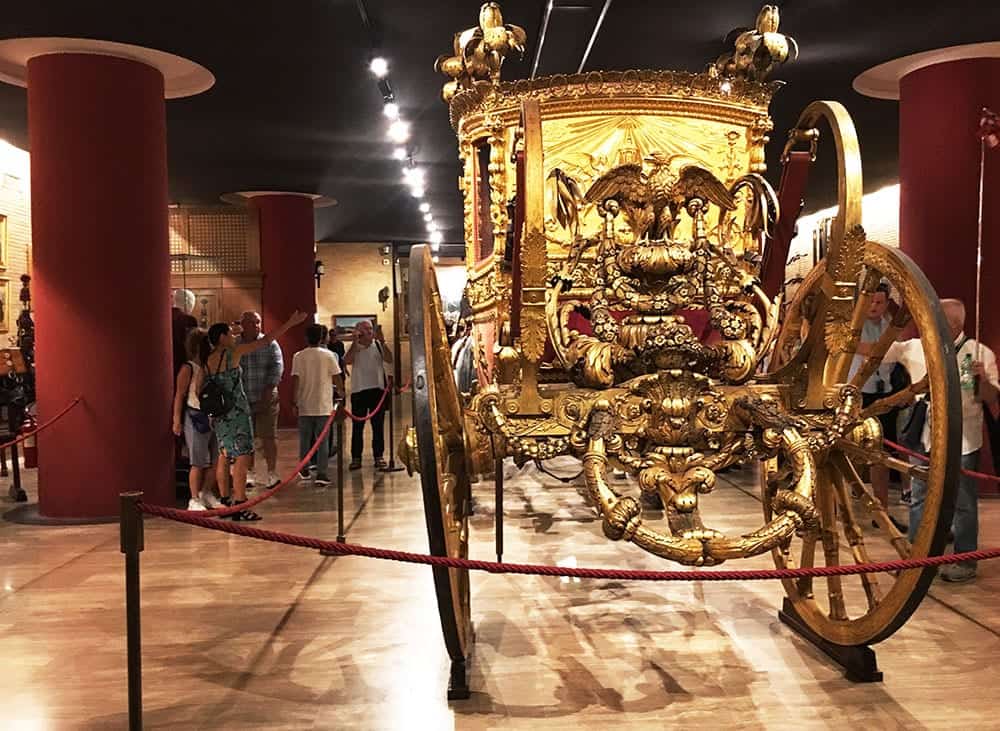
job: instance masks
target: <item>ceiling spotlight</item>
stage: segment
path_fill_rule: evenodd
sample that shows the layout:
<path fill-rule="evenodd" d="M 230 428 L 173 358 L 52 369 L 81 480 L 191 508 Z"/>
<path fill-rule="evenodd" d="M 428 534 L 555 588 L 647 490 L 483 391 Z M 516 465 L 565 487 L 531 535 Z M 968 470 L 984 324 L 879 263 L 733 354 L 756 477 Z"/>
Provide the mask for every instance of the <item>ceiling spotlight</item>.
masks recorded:
<path fill-rule="evenodd" d="M 440 231 L 436 231 L 431 233 L 429 239 L 432 244 L 440 245 L 443 241 L 443 235 Z"/>
<path fill-rule="evenodd" d="M 433 243 L 432 242 L 431 247 L 432 252 L 438 252 L 440 249 L 441 244 L 439 243 Z"/>
<path fill-rule="evenodd" d="M 370 71 L 378 78 L 384 78 L 388 73 L 388 62 L 386 58 L 379 56 L 372 58 L 370 65 Z"/>
<path fill-rule="evenodd" d="M 403 147 L 396 147 L 393 152 L 393 157 L 397 160 L 403 161 L 406 157 L 406 149 Z"/>
<path fill-rule="evenodd" d="M 425 191 L 423 186 L 415 186 L 411 188 L 411 195 L 415 198 L 423 198 Z"/>
<path fill-rule="evenodd" d="M 399 144 L 405 143 L 409 138 L 409 123 L 398 119 L 393 121 L 388 130 L 388 135 L 389 139 Z"/>
<path fill-rule="evenodd" d="M 427 228 L 428 232 L 433 233 L 438 231 L 438 227 L 436 223 L 432 221 L 431 221 L 427 223 Z"/>
<path fill-rule="evenodd" d="M 384 105 L 383 110 L 384 115 L 391 120 L 396 120 L 399 116 L 399 105 L 393 102 L 389 102 Z"/>
<path fill-rule="evenodd" d="M 425 222 L 430 223 L 433 221 L 433 217 L 431 213 L 425 213 L 423 217 L 425 221 Z"/>
<path fill-rule="evenodd" d="M 431 207 L 429 203 L 425 202 L 420 204 L 419 209 L 422 213 L 429 213 Z"/>
<path fill-rule="evenodd" d="M 404 182 L 412 187 L 418 187 L 423 188 L 425 184 L 425 172 L 423 169 L 415 167 L 408 167 L 403 169 L 403 176 Z"/>
<path fill-rule="evenodd" d="M 435 255 L 435 256 L 432 257 L 432 263 L 436 264 L 439 263 L 439 257 Z"/>

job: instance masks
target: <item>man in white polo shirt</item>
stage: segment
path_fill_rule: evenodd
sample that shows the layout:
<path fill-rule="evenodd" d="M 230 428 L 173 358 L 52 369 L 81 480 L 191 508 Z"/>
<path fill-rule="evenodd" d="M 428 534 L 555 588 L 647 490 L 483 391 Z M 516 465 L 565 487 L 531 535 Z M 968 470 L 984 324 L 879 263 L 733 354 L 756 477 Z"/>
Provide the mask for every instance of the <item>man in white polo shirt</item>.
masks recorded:
<path fill-rule="evenodd" d="M 966 311 L 962 301 L 955 299 L 944 299 L 941 303 L 954 339 L 960 375 L 963 421 L 961 466 L 964 471 L 978 469 L 983 429 L 983 402 L 995 405 L 1000 388 L 996 358 L 992 350 L 964 334 Z M 959 553 L 978 550 L 978 487 L 975 479 L 962 474 L 959 481 L 952 527 L 954 538 L 954 552 Z M 901 363 L 908 371 L 913 384 L 923 379 L 927 371 L 922 346 L 918 338 L 891 344 L 883 361 Z M 920 526 L 927 489 L 926 482 L 913 478 L 910 510 L 909 539 L 913 541 Z M 954 582 L 971 581 L 976 575 L 975 561 L 943 566 L 941 573 L 942 580 Z M 928 451 L 930 421 L 934 416 L 928 411 L 922 438 L 924 453 Z"/>

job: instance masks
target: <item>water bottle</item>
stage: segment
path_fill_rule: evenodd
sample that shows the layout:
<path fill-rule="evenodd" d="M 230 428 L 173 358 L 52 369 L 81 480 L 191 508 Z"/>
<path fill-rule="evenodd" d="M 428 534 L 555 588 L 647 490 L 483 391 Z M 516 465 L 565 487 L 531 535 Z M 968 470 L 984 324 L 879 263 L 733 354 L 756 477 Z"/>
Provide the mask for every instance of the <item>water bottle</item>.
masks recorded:
<path fill-rule="evenodd" d="M 973 391 L 975 387 L 975 381 L 972 369 L 972 355 L 967 352 L 962 361 L 960 368 L 960 379 L 961 389 L 965 391 Z"/>

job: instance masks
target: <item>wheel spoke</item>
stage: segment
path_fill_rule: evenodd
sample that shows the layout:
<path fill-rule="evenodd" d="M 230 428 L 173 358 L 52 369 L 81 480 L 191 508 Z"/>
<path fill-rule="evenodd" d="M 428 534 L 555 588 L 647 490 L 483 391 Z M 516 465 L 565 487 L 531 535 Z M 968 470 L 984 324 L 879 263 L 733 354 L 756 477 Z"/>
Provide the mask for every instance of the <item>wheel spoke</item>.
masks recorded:
<path fill-rule="evenodd" d="M 877 464 L 904 474 L 910 477 L 926 481 L 928 477 L 928 467 L 924 464 L 914 464 L 892 456 L 883 450 L 877 451 L 867 451 L 856 444 L 845 439 L 838 441 L 837 447 L 855 458 L 867 464 Z"/>
<path fill-rule="evenodd" d="M 882 415 L 892 410 L 910 405 L 916 397 L 928 391 L 928 380 L 926 376 L 917 382 L 892 395 L 878 400 L 861 411 L 861 418 L 867 418 Z"/>
<path fill-rule="evenodd" d="M 910 557 L 910 544 L 905 535 L 900 532 L 893 523 L 885 507 L 881 502 L 872 492 L 869 486 L 862 481 L 852 463 L 843 454 L 832 454 L 831 459 L 838 468 L 841 474 L 853 488 L 854 493 L 861 501 L 863 505 L 885 534 L 889 536 L 889 541 L 900 557 L 905 559 Z"/>
<path fill-rule="evenodd" d="M 810 568 L 814 566 L 817 537 L 817 533 L 810 533 L 803 536 L 802 542 L 800 566 L 804 568 Z M 797 590 L 801 598 L 811 598 L 814 596 L 813 581 L 813 577 L 799 577 L 797 584 Z"/>
<path fill-rule="evenodd" d="M 820 471 L 817 485 L 818 491 L 818 500 L 821 516 L 821 522 L 820 533 L 823 546 L 826 565 L 831 566 L 840 565 L 839 554 L 839 538 L 836 527 L 836 501 L 831 481 L 824 471 Z M 837 620 L 847 620 L 847 616 L 843 593 L 841 577 L 837 576 L 826 577 L 831 618 Z"/>
<path fill-rule="evenodd" d="M 850 362 L 856 352 L 857 345 L 863 332 L 863 328 L 872 297 L 882 278 L 882 273 L 873 268 L 869 267 L 864 278 L 859 294 L 855 301 L 850 321 L 850 338 L 838 356 L 838 362 L 834 372 L 839 373 L 844 360 Z"/>
<path fill-rule="evenodd" d="M 852 498 L 847 489 L 846 482 L 839 470 L 833 469 L 831 473 L 839 505 L 839 515 L 844 532 L 856 564 L 862 564 L 871 563 L 864 541 L 863 533 L 858 525 L 854 515 L 852 503 Z M 882 593 L 875 574 L 859 574 L 865 592 L 869 610 L 875 609 L 881 601 Z"/>
<path fill-rule="evenodd" d="M 851 385 L 861 388 L 876 371 L 881 364 L 888 349 L 897 338 L 902 328 L 889 324 L 873 346 L 871 351 L 865 358 L 861 366 L 851 379 Z"/>

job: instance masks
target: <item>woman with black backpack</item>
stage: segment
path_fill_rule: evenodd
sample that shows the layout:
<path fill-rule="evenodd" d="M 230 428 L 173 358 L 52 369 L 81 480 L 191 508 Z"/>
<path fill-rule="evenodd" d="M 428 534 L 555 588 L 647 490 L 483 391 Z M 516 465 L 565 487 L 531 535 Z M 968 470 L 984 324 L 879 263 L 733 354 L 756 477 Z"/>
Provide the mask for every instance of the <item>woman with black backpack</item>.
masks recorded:
<path fill-rule="evenodd" d="M 307 314 L 296 311 L 280 328 L 257 340 L 249 343 L 238 342 L 229 323 L 216 323 L 209 328 L 205 358 L 207 374 L 200 396 L 201 406 L 211 417 L 221 454 L 228 460 L 233 460 L 232 481 L 232 495 L 221 498 L 224 504 L 238 505 L 246 501 L 246 480 L 253 453 L 253 432 L 251 412 L 242 381 L 241 356 L 268 346 L 292 328 L 305 321 Z M 256 521 L 262 517 L 251 510 L 245 509 L 232 514 L 233 520 Z"/>

